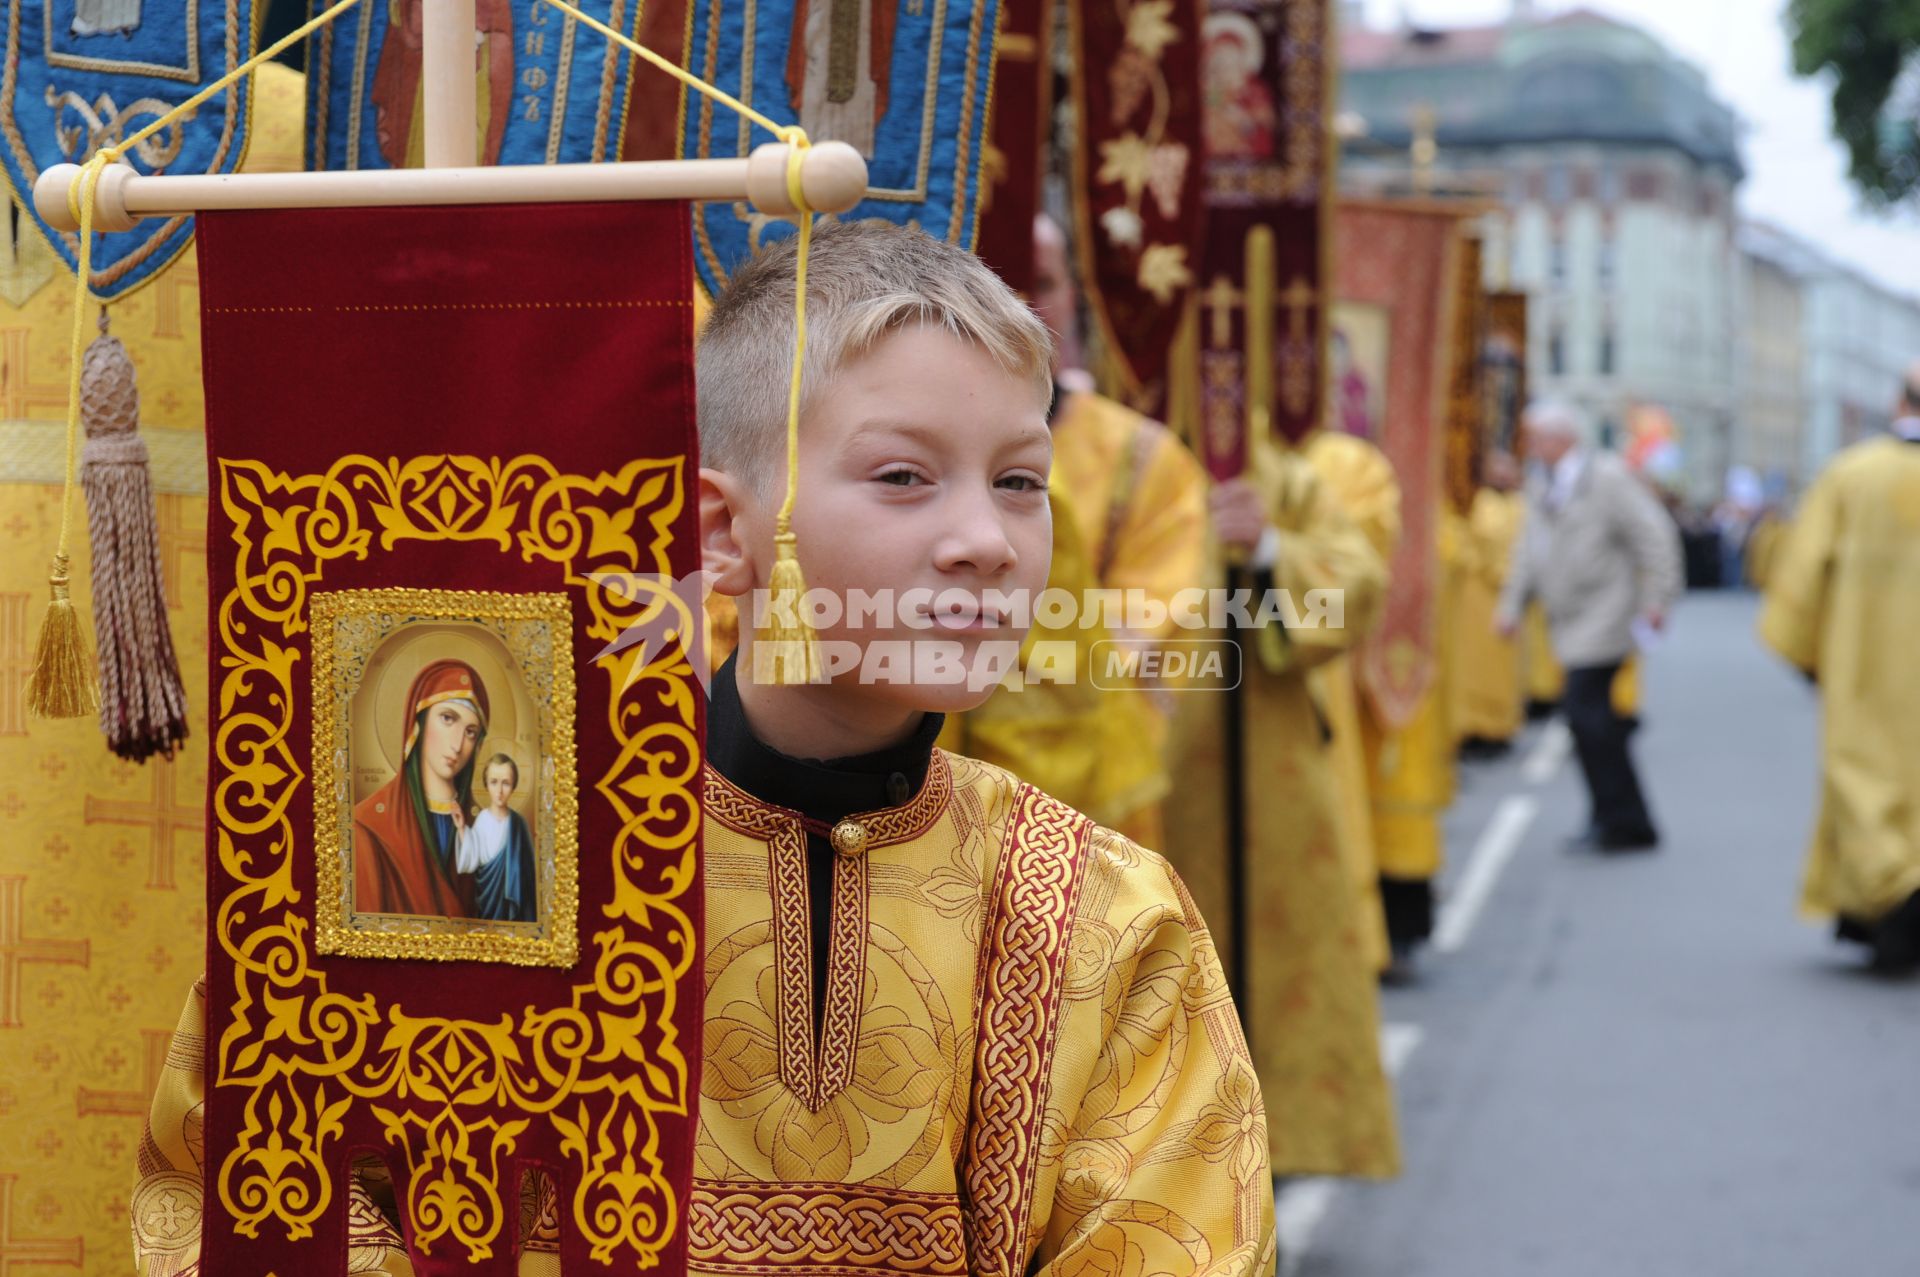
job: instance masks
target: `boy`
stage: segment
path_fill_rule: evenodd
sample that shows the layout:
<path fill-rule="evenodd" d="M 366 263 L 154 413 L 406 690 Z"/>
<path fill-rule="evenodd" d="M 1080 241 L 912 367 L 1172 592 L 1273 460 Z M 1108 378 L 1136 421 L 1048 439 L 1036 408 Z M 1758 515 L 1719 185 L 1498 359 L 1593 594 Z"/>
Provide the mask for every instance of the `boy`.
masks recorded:
<path fill-rule="evenodd" d="M 714 675 L 708 712 L 704 816 L 706 1019 L 694 1186 L 685 1219 L 691 1273 L 1144 1274 L 1269 1274 L 1275 1265 L 1273 1199 L 1261 1095 L 1212 943 L 1184 888 L 1164 862 L 1000 770 L 934 749 L 944 716 L 985 700 L 994 650 L 1021 639 L 997 596 L 1042 589 L 1049 569 L 1049 338 L 1037 319 L 978 258 L 917 232 L 867 222 L 822 227 L 813 238 L 795 536 L 810 591 L 847 601 L 855 590 L 930 600 L 902 622 L 891 609 L 821 627 L 823 644 L 860 657 L 830 682 L 785 687 L 753 681 L 755 634 L 743 620 L 740 652 Z M 789 239 L 742 268 L 714 306 L 698 352 L 701 548 L 716 590 L 746 602 L 772 576 L 793 321 L 794 242 Z M 889 645 L 934 640 L 961 676 L 934 681 L 872 677 Z M 403 1266 L 397 1234 L 368 1206 L 376 1225 L 354 1243 Z M 186 1165 L 184 1155 L 157 1149 L 142 1166 Z M 548 1256 L 526 1253 L 521 1273 L 552 1272 Z"/>
<path fill-rule="evenodd" d="M 690 1237 L 694 1271 L 763 1271 L 771 1252 L 797 1270 L 838 1266 L 857 1216 L 882 1234 L 861 1239 L 902 1271 L 982 1274 L 1272 1271 L 1272 1193 L 1260 1094 L 1207 929 L 1167 863 L 998 769 L 933 749 L 944 715 L 977 706 L 993 680 L 875 678 L 881 646 L 936 638 L 970 675 L 1020 635 L 994 596 L 1039 593 L 1048 578 L 1050 339 L 1036 317 L 977 258 L 918 232 L 863 222 L 820 228 L 809 259 L 808 354 L 793 529 L 809 589 L 819 594 L 921 590 L 942 601 L 939 613 L 823 626 L 823 644 L 862 656 L 823 685 L 777 686 L 753 681 L 753 630 L 743 617 L 740 652 L 716 673 L 709 703 L 706 808 L 707 1031 Z M 714 306 L 697 355 L 703 563 L 719 592 L 745 600 L 771 580 L 788 369 L 769 353 L 791 345 L 794 265 L 791 241 L 746 264 Z M 796 1237 L 778 1203 L 798 1199 L 811 1226 Z"/>

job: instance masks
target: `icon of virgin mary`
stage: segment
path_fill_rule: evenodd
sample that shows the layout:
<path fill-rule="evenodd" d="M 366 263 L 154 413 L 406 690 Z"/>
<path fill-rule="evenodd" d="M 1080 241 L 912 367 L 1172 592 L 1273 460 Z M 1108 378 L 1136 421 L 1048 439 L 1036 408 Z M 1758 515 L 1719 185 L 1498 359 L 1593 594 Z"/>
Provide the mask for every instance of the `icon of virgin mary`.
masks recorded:
<path fill-rule="evenodd" d="M 455 871 L 460 840 L 474 821 L 470 803 L 476 760 L 487 731 L 490 701 L 474 668 L 459 660 L 431 661 L 416 677 L 408 693 L 403 758 L 397 775 L 355 806 L 353 813 L 354 905 L 356 912 L 463 918 L 476 918 L 473 877 Z"/>

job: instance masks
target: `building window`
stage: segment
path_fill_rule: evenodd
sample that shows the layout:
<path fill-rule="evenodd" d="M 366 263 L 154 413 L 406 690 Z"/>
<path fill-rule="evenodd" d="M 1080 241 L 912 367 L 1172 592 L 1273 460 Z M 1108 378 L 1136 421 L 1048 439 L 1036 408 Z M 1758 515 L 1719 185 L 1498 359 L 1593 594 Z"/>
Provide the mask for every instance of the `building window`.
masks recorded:
<path fill-rule="evenodd" d="M 1616 269 L 1616 244 L 1610 233 L 1601 238 L 1599 253 L 1599 275 L 1603 287 L 1613 285 Z"/>
<path fill-rule="evenodd" d="M 1550 375 L 1563 376 L 1566 371 L 1564 332 L 1557 326 L 1552 329 L 1549 338 L 1548 361 Z"/>
<path fill-rule="evenodd" d="M 1615 373 L 1616 359 L 1616 334 L 1610 323 L 1602 332 L 1599 349 L 1598 372 L 1603 376 L 1610 376 Z"/>
<path fill-rule="evenodd" d="M 1610 207 L 1619 202 L 1622 192 L 1622 176 L 1620 168 L 1615 164 L 1609 163 L 1601 168 L 1599 193 L 1601 201 Z"/>
<path fill-rule="evenodd" d="M 1565 163 L 1555 162 L 1547 169 L 1547 199 L 1550 204 L 1556 207 L 1564 206 L 1570 198 L 1571 176 L 1568 167 Z"/>
<path fill-rule="evenodd" d="M 1565 239 L 1557 234 L 1550 245 L 1550 277 L 1553 283 L 1560 284 L 1565 282 L 1567 275 L 1567 248 Z"/>

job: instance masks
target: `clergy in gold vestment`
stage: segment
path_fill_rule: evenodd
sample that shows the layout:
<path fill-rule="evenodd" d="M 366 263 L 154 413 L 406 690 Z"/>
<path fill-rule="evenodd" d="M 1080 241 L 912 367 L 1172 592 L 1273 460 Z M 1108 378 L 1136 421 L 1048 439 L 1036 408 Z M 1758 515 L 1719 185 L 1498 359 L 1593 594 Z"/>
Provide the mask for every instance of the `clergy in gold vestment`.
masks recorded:
<path fill-rule="evenodd" d="M 1817 683 L 1824 707 L 1821 801 L 1803 884 L 1803 906 L 1810 912 L 1842 918 L 1851 936 L 1873 942 L 1876 965 L 1900 972 L 1920 964 L 1920 683 L 1912 657 L 1920 622 L 1920 368 L 1914 369 L 1895 435 L 1866 441 L 1842 452 L 1806 492 L 1789 536 L 1772 565 L 1759 631 L 1767 643 Z"/>
<path fill-rule="evenodd" d="M 1499 634 L 1494 617 L 1525 508 L 1513 491 L 1520 476 L 1510 456 L 1495 452 L 1486 459 L 1486 484 L 1477 491 L 1467 519 L 1467 544 L 1455 613 L 1456 731 L 1466 751 L 1478 753 L 1497 752 L 1519 732 L 1523 716 L 1519 640 Z"/>
<path fill-rule="evenodd" d="M 1254 577 L 1304 603 L 1309 590 L 1343 591 L 1343 626 L 1286 628 L 1276 624 L 1240 633 L 1244 682 L 1236 694 L 1197 689 L 1182 695 L 1171 756 L 1180 781 L 1167 801 L 1168 856 L 1187 881 L 1241 984 L 1236 990 L 1269 1112 L 1272 1165 L 1277 1174 L 1323 1174 L 1385 1178 L 1398 1172 L 1398 1146 L 1390 1088 L 1380 1059 L 1376 985 L 1345 842 L 1350 832 L 1342 814 L 1325 719 L 1315 701 L 1314 674 L 1364 635 L 1376 616 L 1386 584 L 1384 563 L 1304 456 L 1260 444 L 1251 478 L 1218 486 L 1214 498 L 1217 535 L 1249 554 Z M 1231 813 L 1227 734 L 1236 713 L 1239 721 L 1242 809 Z"/>
<path fill-rule="evenodd" d="M 1357 910 L 1356 921 L 1370 967 L 1384 971 L 1391 962 L 1381 898 L 1367 760 L 1362 725 L 1363 710 L 1352 656 L 1344 651 L 1312 672 L 1318 699 L 1325 712 L 1330 734 L 1329 749 L 1343 823 L 1341 845 L 1353 883 Z M 1401 532 L 1399 486 L 1390 461 L 1373 443 L 1341 431 L 1321 430 L 1309 438 L 1303 452 L 1324 485 L 1384 563 L 1390 563 Z"/>

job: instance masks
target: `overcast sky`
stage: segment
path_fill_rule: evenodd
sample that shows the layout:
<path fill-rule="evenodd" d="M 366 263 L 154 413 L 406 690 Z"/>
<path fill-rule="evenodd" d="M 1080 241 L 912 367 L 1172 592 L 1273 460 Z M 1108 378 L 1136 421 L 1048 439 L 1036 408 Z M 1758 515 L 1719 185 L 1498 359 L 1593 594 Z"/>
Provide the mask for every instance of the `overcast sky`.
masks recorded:
<path fill-rule="evenodd" d="M 1746 215 L 1776 224 L 1895 287 L 1920 297 L 1920 215 L 1878 216 L 1867 212 L 1846 179 L 1846 153 L 1830 132 L 1829 96 L 1822 82 L 1797 78 L 1791 73 L 1789 43 L 1781 18 L 1785 0 L 1541 0 L 1536 8 L 1547 13 L 1585 7 L 1640 26 L 1704 70 L 1718 94 L 1746 123 L 1742 151 L 1749 171 L 1740 198 Z M 1499 21 L 1512 11 L 1512 0 L 1367 0 L 1370 21 L 1377 26 L 1397 26 L 1403 13 L 1417 24 L 1442 27 Z"/>

